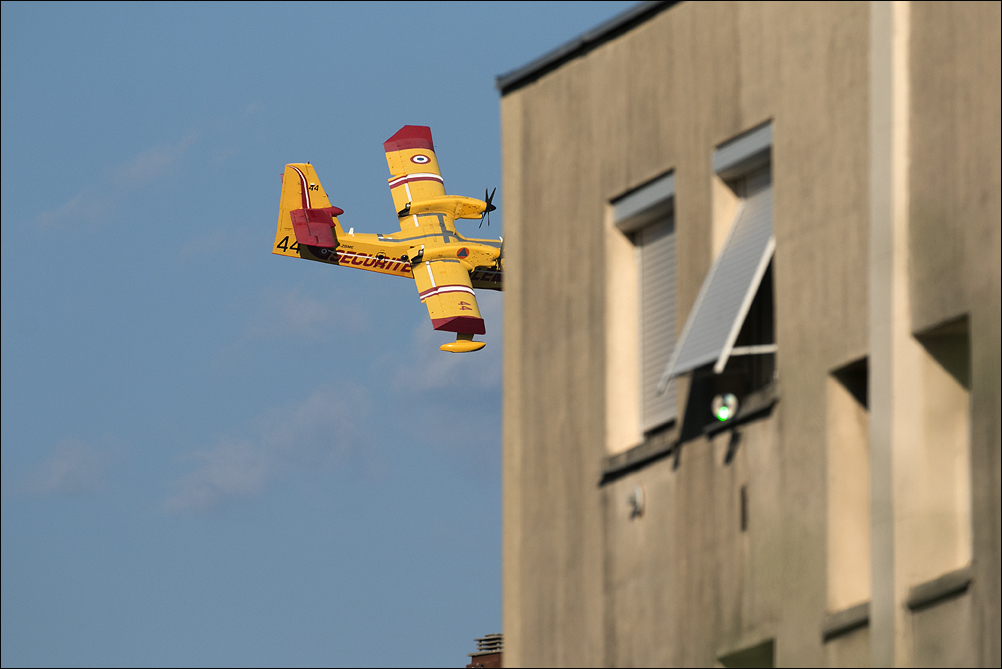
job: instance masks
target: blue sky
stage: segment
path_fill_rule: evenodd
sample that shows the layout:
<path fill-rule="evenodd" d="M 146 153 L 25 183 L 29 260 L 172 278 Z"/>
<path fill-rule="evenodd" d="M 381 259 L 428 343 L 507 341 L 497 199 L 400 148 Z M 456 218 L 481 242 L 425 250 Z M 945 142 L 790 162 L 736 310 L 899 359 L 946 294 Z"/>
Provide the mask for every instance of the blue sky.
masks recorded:
<path fill-rule="evenodd" d="M 499 101 L 493 80 L 628 8 L 630 2 L 459 4 L 52 4 L 2 3 L 2 374 L 2 665 L 464 665 L 475 637 L 501 630 L 500 455 L 502 294 L 480 292 L 488 332 L 484 351 L 462 357 L 437 351 L 448 336 L 434 331 L 410 281 L 270 255 L 283 165 L 312 161 L 345 225 L 370 233 L 396 229 L 381 143 L 404 124 L 431 125 L 448 192 L 476 196 L 500 184 Z M 503 234 L 503 201 L 490 233 Z"/>

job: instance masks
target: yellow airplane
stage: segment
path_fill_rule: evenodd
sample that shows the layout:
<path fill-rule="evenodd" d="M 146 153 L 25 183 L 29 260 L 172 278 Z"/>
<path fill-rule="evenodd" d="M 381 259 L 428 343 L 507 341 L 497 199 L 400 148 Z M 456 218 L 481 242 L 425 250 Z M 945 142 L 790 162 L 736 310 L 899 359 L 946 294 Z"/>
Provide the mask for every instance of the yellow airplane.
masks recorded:
<path fill-rule="evenodd" d="M 458 353 L 480 350 L 486 343 L 472 338 L 486 332 L 473 289 L 503 290 L 503 241 L 467 238 L 456 232 L 455 219 L 482 219 L 497 208 L 491 204 L 493 192 L 483 200 L 446 194 L 430 131 L 426 126 L 404 126 L 383 144 L 390 172 L 389 185 L 401 232 L 382 235 L 344 231 L 337 217 L 345 212 L 331 205 L 311 163 L 286 164 L 273 253 L 414 279 L 419 297 L 428 309 L 434 329 L 456 333 L 457 340 L 440 346 L 441 350 Z"/>

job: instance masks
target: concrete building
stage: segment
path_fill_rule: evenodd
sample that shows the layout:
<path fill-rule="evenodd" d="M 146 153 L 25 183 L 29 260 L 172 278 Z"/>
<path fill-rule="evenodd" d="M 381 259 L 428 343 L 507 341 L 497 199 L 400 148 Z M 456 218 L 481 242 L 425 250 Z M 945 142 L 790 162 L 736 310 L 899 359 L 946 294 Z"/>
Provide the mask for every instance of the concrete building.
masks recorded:
<path fill-rule="evenodd" d="M 1000 665 L 1000 649 L 1000 217 L 1000 3 L 692 3 L 645 3 L 525 67 L 500 77 L 506 264 L 503 456 L 503 617 L 506 665 Z"/>

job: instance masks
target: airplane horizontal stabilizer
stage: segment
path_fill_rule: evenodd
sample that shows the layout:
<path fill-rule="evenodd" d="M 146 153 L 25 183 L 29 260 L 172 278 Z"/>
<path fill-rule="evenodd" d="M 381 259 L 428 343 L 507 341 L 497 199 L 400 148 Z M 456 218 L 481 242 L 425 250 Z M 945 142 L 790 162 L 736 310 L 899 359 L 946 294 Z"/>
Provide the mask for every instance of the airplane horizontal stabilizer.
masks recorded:
<path fill-rule="evenodd" d="M 335 223 L 333 218 L 344 213 L 339 207 L 330 207 L 311 209 L 294 209 L 290 213 L 296 239 L 299 244 L 327 248 L 335 248 L 337 244 L 334 231 Z"/>

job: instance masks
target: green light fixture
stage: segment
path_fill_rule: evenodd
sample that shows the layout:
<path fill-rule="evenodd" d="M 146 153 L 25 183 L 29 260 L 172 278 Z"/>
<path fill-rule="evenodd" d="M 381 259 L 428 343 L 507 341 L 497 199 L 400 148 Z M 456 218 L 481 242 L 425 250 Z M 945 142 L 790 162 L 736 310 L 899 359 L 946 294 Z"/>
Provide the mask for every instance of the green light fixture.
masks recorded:
<path fill-rule="evenodd" d="M 725 393 L 715 396 L 712 401 L 711 409 L 714 416 L 718 421 L 723 422 L 732 418 L 737 414 L 739 402 L 736 396 L 731 393 Z"/>

